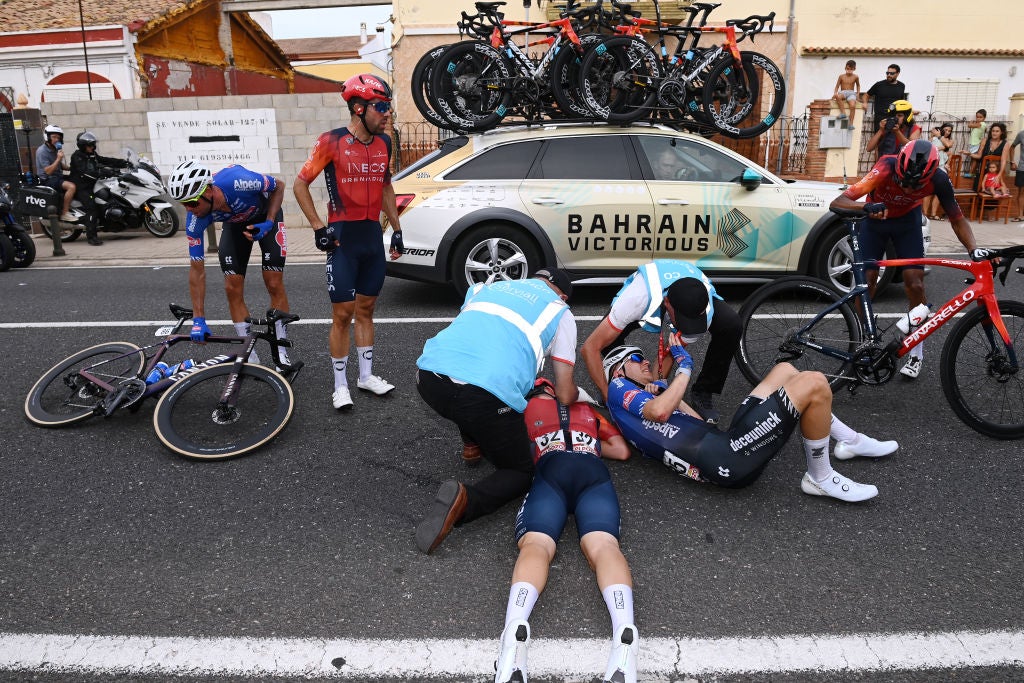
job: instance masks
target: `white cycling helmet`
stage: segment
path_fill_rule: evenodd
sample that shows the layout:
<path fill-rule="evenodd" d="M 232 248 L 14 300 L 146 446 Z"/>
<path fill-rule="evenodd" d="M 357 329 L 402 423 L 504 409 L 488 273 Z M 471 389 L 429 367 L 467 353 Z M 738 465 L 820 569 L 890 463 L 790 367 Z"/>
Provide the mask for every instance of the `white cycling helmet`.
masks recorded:
<path fill-rule="evenodd" d="M 167 182 L 168 194 L 175 199 L 182 202 L 193 200 L 202 195 L 213 179 L 212 172 L 206 167 L 193 159 L 180 163 L 172 172 Z"/>
<path fill-rule="evenodd" d="M 606 380 L 610 382 L 612 375 L 630 354 L 637 353 L 643 356 L 643 350 L 636 346 L 630 346 L 624 345 L 618 346 L 610 350 L 603 358 L 603 368 Z"/>

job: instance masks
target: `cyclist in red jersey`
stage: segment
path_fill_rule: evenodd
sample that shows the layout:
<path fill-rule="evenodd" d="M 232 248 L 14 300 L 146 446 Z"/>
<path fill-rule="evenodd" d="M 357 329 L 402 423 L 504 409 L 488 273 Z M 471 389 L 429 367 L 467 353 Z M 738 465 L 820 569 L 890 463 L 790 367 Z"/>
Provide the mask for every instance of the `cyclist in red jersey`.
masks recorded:
<path fill-rule="evenodd" d="M 943 207 L 957 237 L 974 259 L 977 255 L 973 230 L 955 200 L 952 185 L 946 172 L 940 168 L 936 148 L 925 140 L 915 140 L 906 144 L 897 155 L 883 156 L 865 177 L 851 186 L 831 203 L 831 208 L 852 210 L 863 209 L 868 216 L 861 224 L 859 239 L 864 260 L 876 260 L 884 258 L 886 240 L 892 240 L 897 258 L 919 258 L 924 256 L 921 207 L 925 197 L 934 194 Z M 911 309 L 926 302 L 923 266 L 908 266 L 903 269 L 904 288 Z M 923 358 L 923 345 L 919 344 L 911 350 L 906 363 L 900 372 L 910 380 L 920 375 Z M 869 293 L 874 296 L 878 273 L 876 268 L 866 269 Z M 861 204 L 857 200 L 866 195 L 869 203 Z"/>
<path fill-rule="evenodd" d="M 372 373 L 374 338 L 373 315 L 376 301 L 385 280 L 385 256 L 381 239 L 382 229 L 379 219 L 382 209 L 394 230 L 391 242 L 391 258 L 396 259 L 404 252 L 395 194 L 391 184 L 391 138 L 385 134 L 391 115 L 391 88 L 374 75 L 362 74 L 350 78 L 343 84 L 342 95 L 351 115 L 349 125 L 321 134 L 296 179 L 294 193 L 300 208 L 314 230 L 316 246 L 327 253 L 326 273 L 333 318 L 329 339 L 334 375 L 333 407 L 339 410 L 351 408 L 353 404 L 347 380 L 351 320 L 355 317 L 355 342 L 359 365 L 358 388 L 380 396 L 394 390 L 393 385 Z M 308 186 L 324 172 L 328 195 L 328 218 L 325 225 L 317 210 Z"/>

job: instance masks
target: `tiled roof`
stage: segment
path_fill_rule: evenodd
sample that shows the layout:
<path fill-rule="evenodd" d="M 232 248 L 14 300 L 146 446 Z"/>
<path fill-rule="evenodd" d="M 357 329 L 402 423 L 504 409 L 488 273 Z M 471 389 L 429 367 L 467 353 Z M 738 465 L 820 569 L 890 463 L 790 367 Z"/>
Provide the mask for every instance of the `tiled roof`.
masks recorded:
<path fill-rule="evenodd" d="M 1024 49 L 977 49 L 955 48 L 899 48 L 866 46 L 850 47 L 827 47 L 805 46 L 800 49 L 802 55 L 868 56 L 873 55 L 914 56 L 946 56 L 969 57 L 1024 57 Z"/>
<path fill-rule="evenodd" d="M 70 0 L 2 0 L 0 4 L 0 31 L 8 32 L 66 28 L 76 28 L 80 26 L 78 1 Z M 127 25 L 137 20 L 144 23 L 162 16 L 176 9 L 182 9 L 190 5 L 201 4 L 195 0 L 108 0 L 81 0 L 83 18 L 86 26 L 115 25 Z"/>
<path fill-rule="evenodd" d="M 290 60 L 326 58 L 331 57 L 357 57 L 359 49 L 362 45 L 360 36 L 342 36 L 338 37 L 325 37 L 275 40 Z"/>

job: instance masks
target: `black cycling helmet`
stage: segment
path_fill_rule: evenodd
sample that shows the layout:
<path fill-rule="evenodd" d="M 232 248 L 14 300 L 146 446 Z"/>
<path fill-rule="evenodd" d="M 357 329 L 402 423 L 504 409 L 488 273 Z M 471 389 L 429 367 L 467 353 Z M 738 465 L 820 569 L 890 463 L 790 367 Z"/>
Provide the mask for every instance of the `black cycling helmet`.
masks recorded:
<path fill-rule="evenodd" d="M 88 131 L 84 131 L 77 136 L 76 141 L 78 149 L 84 152 L 86 151 L 85 147 L 91 146 L 95 148 L 98 142 L 96 136 L 92 133 Z"/>
<path fill-rule="evenodd" d="M 939 165 L 937 149 L 928 141 L 921 139 L 908 142 L 898 153 L 894 171 L 898 184 L 904 188 L 912 188 L 919 187 L 932 178 Z"/>

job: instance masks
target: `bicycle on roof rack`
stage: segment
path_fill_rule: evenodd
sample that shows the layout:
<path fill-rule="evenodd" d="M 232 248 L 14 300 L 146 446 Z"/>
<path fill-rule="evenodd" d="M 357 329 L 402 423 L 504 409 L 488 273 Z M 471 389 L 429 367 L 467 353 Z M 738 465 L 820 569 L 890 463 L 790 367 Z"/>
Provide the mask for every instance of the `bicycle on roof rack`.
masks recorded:
<path fill-rule="evenodd" d="M 189 367 L 181 367 L 155 382 L 151 375 L 171 347 L 192 341 L 190 335 L 179 333 L 185 322 L 193 317 L 193 310 L 174 304 L 169 305 L 178 322 L 157 331 L 162 340 L 143 347 L 122 341 L 99 344 L 74 353 L 43 374 L 28 393 L 24 406 L 25 416 L 34 424 L 44 427 L 63 427 L 97 416 L 109 417 L 121 408 L 136 412 L 147 397 L 159 398 L 152 421 L 158 437 L 169 449 L 186 457 L 207 460 L 225 459 L 250 453 L 273 439 L 288 424 L 296 402 L 290 384 L 303 366 L 302 362 L 282 363 L 280 348 L 292 346 L 290 340 L 277 338 L 275 322 L 286 324 L 299 320 L 299 316 L 275 309 L 268 310 L 265 318 L 246 318 L 252 327 L 248 336 L 208 336 L 207 344 L 242 346 L 242 351 L 220 354 Z M 269 342 L 273 361 L 280 372 L 248 360 L 260 340 Z"/>

